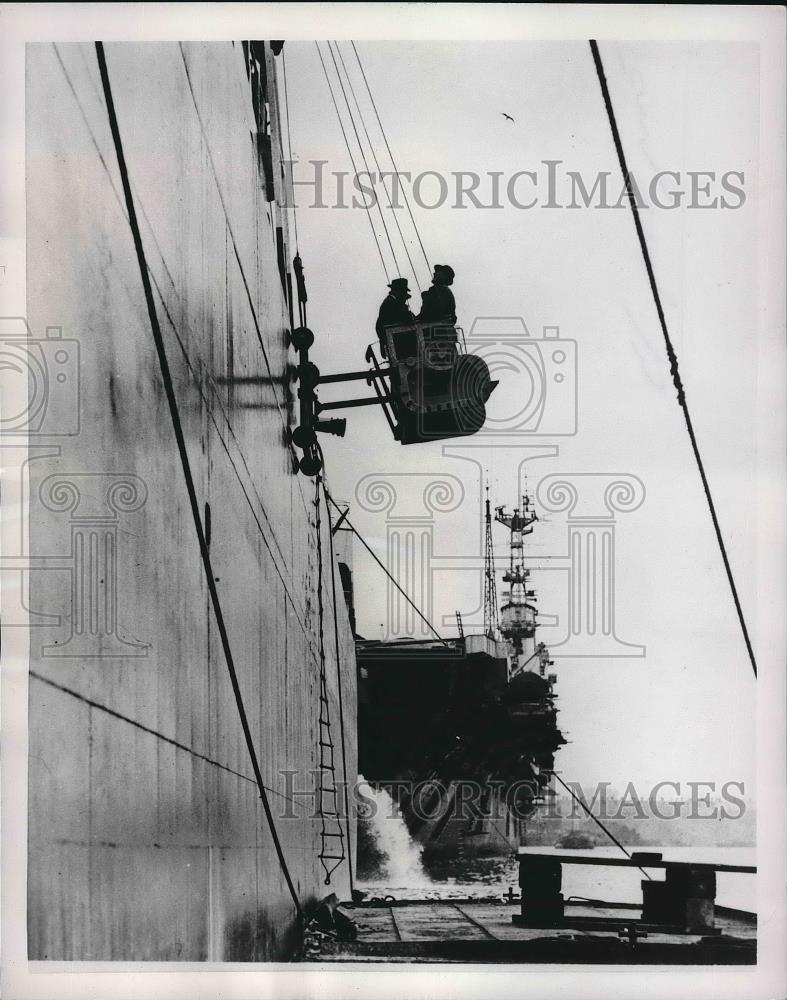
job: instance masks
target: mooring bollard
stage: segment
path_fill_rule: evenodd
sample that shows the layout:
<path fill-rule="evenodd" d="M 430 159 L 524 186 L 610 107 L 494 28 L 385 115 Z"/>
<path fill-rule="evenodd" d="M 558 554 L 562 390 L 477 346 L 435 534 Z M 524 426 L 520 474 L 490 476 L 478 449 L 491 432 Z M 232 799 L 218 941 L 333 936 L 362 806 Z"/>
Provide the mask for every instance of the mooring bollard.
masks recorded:
<path fill-rule="evenodd" d="M 564 898 L 561 892 L 562 880 L 562 866 L 559 859 L 520 855 L 519 862 L 519 882 L 521 889 L 521 914 L 513 917 L 513 921 L 518 924 L 541 926 L 553 926 L 561 923 L 564 915 Z"/>
<path fill-rule="evenodd" d="M 715 930 L 715 918 L 716 872 L 711 866 L 675 866 L 667 864 L 665 882 L 642 881 L 643 903 L 642 919 L 646 922 L 663 923 L 679 926 L 689 933 L 705 933 Z"/>

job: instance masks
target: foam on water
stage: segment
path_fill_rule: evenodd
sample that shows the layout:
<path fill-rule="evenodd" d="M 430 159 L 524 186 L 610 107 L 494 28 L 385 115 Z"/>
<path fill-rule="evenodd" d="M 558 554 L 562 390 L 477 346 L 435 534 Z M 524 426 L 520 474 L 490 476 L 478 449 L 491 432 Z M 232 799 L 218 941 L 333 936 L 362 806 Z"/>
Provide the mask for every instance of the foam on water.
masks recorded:
<path fill-rule="evenodd" d="M 358 793 L 370 803 L 365 809 L 378 848 L 385 857 L 385 885 L 393 889 L 416 888 L 431 884 L 424 870 L 421 858 L 422 848 L 412 839 L 397 805 L 386 790 L 374 788 L 359 774 Z"/>

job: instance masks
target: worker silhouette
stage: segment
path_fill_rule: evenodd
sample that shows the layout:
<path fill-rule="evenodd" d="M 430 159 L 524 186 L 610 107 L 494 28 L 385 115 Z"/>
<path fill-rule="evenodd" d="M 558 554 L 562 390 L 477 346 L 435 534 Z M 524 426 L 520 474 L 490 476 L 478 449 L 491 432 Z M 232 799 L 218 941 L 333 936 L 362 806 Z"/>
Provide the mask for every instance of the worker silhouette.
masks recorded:
<path fill-rule="evenodd" d="M 449 265 L 435 265 L 432 281 L 432 285 L 426 292 L 422 293 L 422 305 L 417 322 L 426 324 L 435 323 L 442 323 L 454 325 L 457 321 L 455 299 L 450 287 L 454 279 L 454 271 Z"/>
<path fill-rule="evenodd" d="M 394 278 L 389 285 L 389 293 L 380 306 L 378 317 L 376 324 L 376 330 L 383 356 L 387 356 L 386 333 L 386 328 L 415 324 L 415 317 L 407 304 L 411 296 L 406 278 Z"/>

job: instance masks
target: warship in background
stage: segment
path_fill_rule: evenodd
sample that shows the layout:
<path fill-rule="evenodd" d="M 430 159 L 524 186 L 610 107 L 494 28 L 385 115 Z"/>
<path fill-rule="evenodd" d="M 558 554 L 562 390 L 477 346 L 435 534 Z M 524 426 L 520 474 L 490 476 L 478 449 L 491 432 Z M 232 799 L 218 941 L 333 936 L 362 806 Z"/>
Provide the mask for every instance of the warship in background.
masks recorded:
<path fill-rule="evenodd" d="M 566 742 L 557 726 L 555 676 L 546 646 L 537 640 L 536 594 L 529 584 L 530 572 L 525 564 L 524 542 L 538 518 L 527 494 L 511 514 L 499 506 L 493 519 L 508 528 L 510 556 L 503 580 L 509 587 L 501 607 L 497 609 L 490 501 L 486 498 L 485 617 L 483 634 L 461 634 L 454 639 L 421 642 L 357 640 L 356 653 L 359 675 L 359 769 L 370 784 L 389 788 L 412 837 L 421 845 L 425 863 L 431 858 L 506 857 L 527 841 L 527 821 L 553 792 L 551 778 L 555 752 Z"/>

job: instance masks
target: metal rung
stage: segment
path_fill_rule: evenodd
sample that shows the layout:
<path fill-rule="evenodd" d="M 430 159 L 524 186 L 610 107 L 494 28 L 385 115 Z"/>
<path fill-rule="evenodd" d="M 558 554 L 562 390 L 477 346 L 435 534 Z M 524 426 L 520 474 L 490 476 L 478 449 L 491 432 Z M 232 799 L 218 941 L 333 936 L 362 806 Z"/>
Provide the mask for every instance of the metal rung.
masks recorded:
<path fill-rule="evenodd" d="M 345 855 L 340 856 L 326 855 L 322 854 L 318 856 L 320 860 L 334 860 L 341 861 L 345 860 Z"/>
<path fill-rule="evenodd" d="M 321 833 L 321 837 L 325 838 L 326 837 L 331 837 L 344 839 L 343 838 L 344 835 L 340 828 L 338 833 L 331 832 L 327 831 Z"/>

